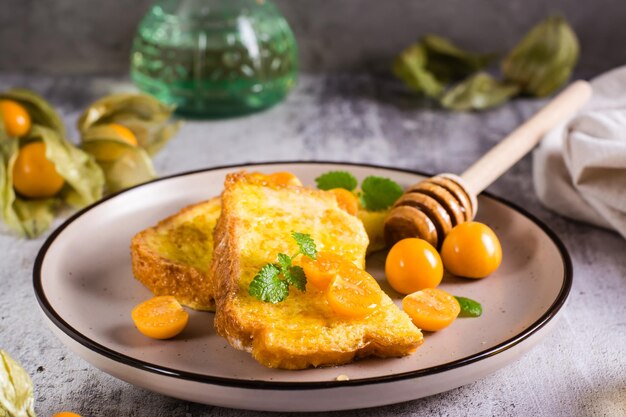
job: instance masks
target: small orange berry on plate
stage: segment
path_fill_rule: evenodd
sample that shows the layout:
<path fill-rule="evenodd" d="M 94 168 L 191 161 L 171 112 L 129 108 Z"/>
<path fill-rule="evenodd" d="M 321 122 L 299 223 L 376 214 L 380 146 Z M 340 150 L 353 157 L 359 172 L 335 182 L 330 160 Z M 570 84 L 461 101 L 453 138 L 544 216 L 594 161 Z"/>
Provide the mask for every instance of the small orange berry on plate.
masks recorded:
<path fill-rule="evenodd" d="M 498 238 L 492 229 L 483 223 L 475 222 L 466 222 L 456 226 L 449 232 L 444 241 L 441 250 L 441 255 L 445 269 L 453 275 L 470 278 L 484 278 L 497 270 L 502 260 L 502 249 Z"/>
<path fill-rule="evenodd" d="M 408 238 L 399 241 L 392 247 L 387 256 L 385 263 L 385 271 L 388 282 L 394 290 L 402 294 L 409 294 L 427 288 L 433 288 L 440 284 L 443 277 L 443 265 L 439 254 L 435 248 L 425 240 L 417 238 Z"/>

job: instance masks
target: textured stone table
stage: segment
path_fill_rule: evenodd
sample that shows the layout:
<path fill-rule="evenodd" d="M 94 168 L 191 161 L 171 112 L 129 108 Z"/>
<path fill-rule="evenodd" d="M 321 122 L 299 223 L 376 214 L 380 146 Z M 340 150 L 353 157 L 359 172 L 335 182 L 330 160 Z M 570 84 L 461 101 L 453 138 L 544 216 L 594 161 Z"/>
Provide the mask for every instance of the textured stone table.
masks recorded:
<path fill-rule="evenodd" d="M 157 170 L 163 175 L 218 165 L 275 160 L 324 160 L 362 162 L 433 172 L 460 172 L 540 106 L 541 102 L 521 100 L 482 114 L 455 114 L 443 112 L 402 93 L 393 82 L 369 76 L 305 77 L 284 103 L 268 111 L 248 117 L 221 121 L 189 122 L 156 159 Z M 374 409 L 329 413 L 323 415 L 354 416 L 430 415 L 447 416 L 626 416 L 626 241 L 614 233 L 569 221 L 542 209 L 534 195 L 530 176 L 531 160 L 527 157 L 496 182 L 489 190 L 521 206 L 548 224 L 568 247 L 574 264 L 574 283 L 566 310 L 555 331 L 518 361 L 475 383 L 424 399 Z M 253 416 L 261 413 L 220 408 L 184 402 L 140 389 L 103 373 L 66 349 L 43 323 L 33 292 L 31 276 L 34 259 L 45 237 L 33 241 L 21 240 L 5 233 L 0 235 L 0 344 L 31 373 L 36 389 L 36 412 L 45 417 L 62 410 L 71 410 L 87 416 L 184 416 Z M 37 90 L 57 105 L 75 139 L 74 123 L 81 110 L 96 98 L 112 90 L 126 87 L 122 80 L 97 78 L 53 78 L 0 75 L 0 91 L 12 86 L 23 86 Z"/>

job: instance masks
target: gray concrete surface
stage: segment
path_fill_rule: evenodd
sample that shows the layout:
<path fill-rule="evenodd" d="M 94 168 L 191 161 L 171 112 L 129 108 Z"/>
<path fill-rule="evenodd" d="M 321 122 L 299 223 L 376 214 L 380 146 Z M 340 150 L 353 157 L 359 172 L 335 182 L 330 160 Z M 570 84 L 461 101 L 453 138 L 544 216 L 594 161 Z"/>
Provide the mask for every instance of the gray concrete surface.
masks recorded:
<path fill-rule="evenodd" d="M 579 69 L 594 74 L 626 62 L 626 24 L 626 9 L 622 0 L 598 0 L 590 1 L 568 0 L 447 0 L 443 1 L 409 0 L 378 1 L 374 0 L 275 0 L 294 30 L 300 47 L 301 66 L 304 71 L 339 71 L 387 68 L 392 57 L 421 35 L 430 32 L 450 37 L 461 45 L 476 51 L 503 53 L 509 50 L 532 25 L 550 14 L 560 13 L 569 20 L 580 37 L 582 52 Z M 0 0 L 0 70 L 52 73 L 124 73 L 128 70 L 130 45 L 137 23 L 153 1 L 149 0 L 113 0 L 104 2 L 92 0 Z"/>
<path fill-rule="evenodd" d="M 156 159 L 156 167 L 164 175 L 217 165 L 256 161 L 310 159 L 363 162 L 435 172 L 460 172 L 541 105 L 538 101 L 518 100 L 496 110 L 478 114 L 446 113 L 403 94 L 391 82 L 366 76 L 305 76 L 286 102 L 266 112 L 239 119 L 188 123 Z M 566 220 L 542 208 L 534 195 L 530 178 L 531 161 L 528 156 L 490 187 L 490 191 L 524 207 L 555 230 L 569 250 L 574 264 L 574 285 L 564 315 L 554 332 L 516 362 L 474 383 L 424 399 L 373 409 L 310 415 L 346 417 L 373 416 L 542 416 L 559 417 L 596 416 L 619 417 L 626 415 L 626 241 L 614 233 Z M 35 382 L 37 415 L 48 417 L 61 410 L 71 410 L 85 417 L 112 416 L 155 417 L 252 416 L 269 414 L 220 408 L 184 402 L 140 389 L 103 373 L 67 350 L 43 323 L 33 292 L 31 277 L 33 262 L 44 238 L 28 241 L 1 233 L 0 237 L 0 345 L 22 363 Z M 101 95 L 125 85 L 119 79 L 76 77 L 31 77 L 0 75 L 0 90 L 17 85 L 36 89 L 58 107 L 69 127 L 73 125 L 82 108 Z"/>

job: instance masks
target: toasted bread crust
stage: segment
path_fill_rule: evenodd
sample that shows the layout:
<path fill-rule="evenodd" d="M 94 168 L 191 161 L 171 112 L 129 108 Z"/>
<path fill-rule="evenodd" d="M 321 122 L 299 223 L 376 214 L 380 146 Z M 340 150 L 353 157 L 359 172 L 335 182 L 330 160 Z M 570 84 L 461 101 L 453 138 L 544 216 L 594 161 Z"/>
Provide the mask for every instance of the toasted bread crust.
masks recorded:
<path fill-rule="evenodd" d="M 329 310 L 321 294 L 310 291 L 304 294 L 292 288 L 288 300 L 274 305 L 253 299 L 248 295 L 246 286 L 241 282 L 243 273 L 248 273 L 242 266 L 241 241 L 249 232 L 237 212 L 241 196 L 246 193 L 236 187 L 247 187 L 254 191 L 281 188 L 270 184 L 259 184 L 242 173 L 228 175 L 222 202 L 222 212 L 214 232 L 214 256 L 211 270 L 214 277 L 217 308 L 215 319 L 215 328 L 233 347 L 251 352 L 254 358 L 265 366 L 286 369 L 301 369 L 313 366 L 327 366 L 345 364 L 357 358 L 368 356 L 389 357 L 403 356 L 413 352 L 423 341 L 422 334 L 411 322 L 409 317 L 395 306 L 390 298 L 383 293 L 381 304 L 377 310 L 364 320 L 349 320 L 338 318 Z M 335 199 L 323 192 L 300 187 L 291 187 L 296 198 L 326 205 L 329 213 L 346 222 L 343 226 L 352 228 L 355 240 L 362 242 L 361 255 L 347 254 L 363 266 L 367 237 L 360 221 L 339 209 Z M 276 254 L 272 253 L 265 262 L 274 262 Z M 291 190 L 285 190 L 285 197 L 289 198 Z M 288 240 L 290 230 L 284 232 Z M 337 247 L 347 243 L 338 241 Z"/>
<path fill-rule="evenodd" d="M 192 245 L 205 234 L 210 238 L 212 231 L 212 224 L 218 217 L 221 203 L 219 197 L 210 200 L 188 206 L 184 208 L 179 212 L 159 222 L 156 226 L 143 230 L 133 237 L 131 244 L 131 259 L 133 275 L 155 295 L 173 295 L 182 304 L 197 310 L 214 311 L 215 307 L 213 281 L 209 266 L 201 268 L 183 260 L 175 259 L 169 254 L 156 247 L 154 243 L 160 233 L 167 233 L 182 225 L 186 225 L 185 221 L 194 218 L 191 216 L 207 216 L 210 221 L 195 228 L 192 236 L 187 237 L 188 242 L 178 243 Z"/>
<path fill-rule="evenodd" d="M 237 296 L 238 284 L 238 278 L 240 274 L 239 264 L 236 256 L 237 252 L 234 240 L 236 233 L 235 225 L 237 221 L 235 217 L 231 215 L 232 198 L 230 194 L 226 195 L 222 194 L 222 212 L 214 230 L 214 249 L 213 262 L 211 266 L 211 274 L 215 277 L 214 284 L 216 307 L 223 309 L 220 314 L 215 315 L 214 325 L 218 333 L 223 337 L 234 347 L 241 350 L 251 351 L 252 334 L 242 338 L 241 330 L 242 326 L 239 322 L 237 314 L 232 310 L 233 303 Z M 225 186 L 235 183 L 243 174 L 228 175 L 225 181 Z M 224 200 L 227 204 L 226 214 Z"/>

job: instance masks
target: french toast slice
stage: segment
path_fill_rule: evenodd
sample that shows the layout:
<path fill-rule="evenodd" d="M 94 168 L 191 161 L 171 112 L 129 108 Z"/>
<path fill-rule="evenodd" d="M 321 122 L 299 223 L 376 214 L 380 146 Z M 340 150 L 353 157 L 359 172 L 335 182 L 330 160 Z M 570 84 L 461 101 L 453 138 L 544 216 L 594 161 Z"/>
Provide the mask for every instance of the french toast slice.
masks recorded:
<path fill-rule="evenodd" d="M 332 193 L 296 186 L 282 186 L 265 182 L 244 173 L 235 173 L 227 176 L 222 197 L 222 212 L 214 233 L 214 254 L 211 273 L 215 278 L 216 311 L 215 320 L 216 331 L 237 349 L 249 351 L 257 361 L 268 367 L 290 369 L 344 364 L 358 358 L 367 356 L 396 357 L 408 355 L 424 341 L 421 332 L 381 289 L 381 304 L 366 319 L 347 319 L 336 315 L 329 306 L 324 293 L 308 286 L 305 293 L 291 287 L 287 299 L 277 304 L 260 301 L 249 294 L 249 284 L 264 264 L 276 262 L 278 253 L 292 254 L 298 252 L 298 246 L 291 236 L 292 231 L 309 234 L 315 242 L 318 250 L 334 253 L 364 269 L 368 237 L 360 220 L 341 209 Z"/>
<path fill-rule="evenodd" d="M 131 252 L 132 270 L 135 278 L 145 285 L 155 295 L 172 295 L 183 305 L 199 310 L 215 311 L 213 283 L 210 267 L 213 255 L 213 231 L 221 211 L 221 201 L 219 197 L 215 198 L 185 207 L 177 213 L 159 222 L 156 226 L 143 230 L 133 237 L 131 244 Z"/>

